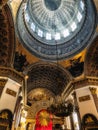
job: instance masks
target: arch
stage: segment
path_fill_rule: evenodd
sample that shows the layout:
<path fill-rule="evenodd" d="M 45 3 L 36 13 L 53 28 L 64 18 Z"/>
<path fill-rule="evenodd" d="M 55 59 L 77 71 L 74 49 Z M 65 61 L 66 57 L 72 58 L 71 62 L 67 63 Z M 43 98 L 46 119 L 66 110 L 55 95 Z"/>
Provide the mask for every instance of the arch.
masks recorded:
<path fill-rule="evenodd" d="M 85 57 L 84 65 L 85 75 L 90 76 L 94 76 L 92 77 L 98 76 L 98 36 L 97 34 L 95 38 L 92 42 L 92 43 L 87 50 L 87 53 Z"/>
<path fill-rule="evenodd" d="M 7 129 L 11 130 L 12 124 L 13 116 L 12 112 L 8 109 L 4 109 L 0 111 L 0 123 L 1 121 L 0 125 L 0 129 L 6 130 Z"/>
<path fill-rule="evenodd" d="M 83 125 L 96 124 L 98 121 L 95 115 L 91 114 L 92 113 L 88 113 L 84 115 L 82 119 L 82 123 Z"/>
<path fill-rule="evenodd" d="M 3 5 L 2 9 L 0 9 L 0 29 L 1 27 L 0 32 L 0 39 L 1 37 L 0 43 L 1 47 L 0 48 L 0 55 L 1 53 L 0 58 L 0 65 L 3 66 L 1 65 L 6 66 L 12 66 L 13 64 L 14 57 L 15 45 L 15 34 L 14 27 L 14 23 L 12 15 L 11 10 L 8 4 L 4 4 L 6 5 Z"/>
<path fill-rule="evenodd" d="M 72 81 L 72 77 L 70 73 L 65 69 L 59 65 L 55 64 L 56 63 L 52 63 L 44 62 L 46 63 L 40 62 L 33 64 L 28 67 L 25 73 L 27 74 L 29 78 L 28 77 L 27 84 L 28 87 L 27 90 L 29 93 L 31 90 L 39 87 L 40 88 L 46 88 L 48 89 L 56 95 L 60 94 L 62 93 L 64 89 L 70 81 L 71 79 Z"/>

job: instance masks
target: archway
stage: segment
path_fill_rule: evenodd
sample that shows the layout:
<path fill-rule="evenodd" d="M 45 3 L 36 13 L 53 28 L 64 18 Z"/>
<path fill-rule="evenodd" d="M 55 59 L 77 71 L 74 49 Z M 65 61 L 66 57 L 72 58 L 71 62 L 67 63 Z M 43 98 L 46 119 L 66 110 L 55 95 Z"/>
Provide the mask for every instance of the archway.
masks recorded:
<path fill-rule="evenodd" d="M 12 122 L 12 120 L 13 116 L 11 111 L 7 109 L 3 110 L 0 112 L 0 130 L 11 130 Z"/>
<path fill-rule="evenodd" d="M 98 122 L 97 118 L 92 114 L 88 113 L 84 115 L 82 119 L 82 122 L 83 130 L 98 130 Z"/>

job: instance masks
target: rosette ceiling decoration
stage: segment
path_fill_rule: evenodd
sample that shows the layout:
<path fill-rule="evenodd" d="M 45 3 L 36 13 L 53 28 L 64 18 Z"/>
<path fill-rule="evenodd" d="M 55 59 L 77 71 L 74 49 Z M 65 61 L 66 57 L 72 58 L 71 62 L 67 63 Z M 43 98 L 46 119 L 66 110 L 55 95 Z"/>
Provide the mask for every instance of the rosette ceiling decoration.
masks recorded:
<path fill-rule="evenodd" d="M 16 21 L 16 30 L 19 38 L 21 42 L 31 53 L 40 58 L 47 60 L 60 60 L 69 58 L 77 54 L 85 48 L 90 43 L 88 42 L 92 37 L 93 32 L 94 33 L 95 29 L 96 17 L 94 5 L 92 0 L 41 0 L 27 0 L 22 2 L 18 11 Z"/>

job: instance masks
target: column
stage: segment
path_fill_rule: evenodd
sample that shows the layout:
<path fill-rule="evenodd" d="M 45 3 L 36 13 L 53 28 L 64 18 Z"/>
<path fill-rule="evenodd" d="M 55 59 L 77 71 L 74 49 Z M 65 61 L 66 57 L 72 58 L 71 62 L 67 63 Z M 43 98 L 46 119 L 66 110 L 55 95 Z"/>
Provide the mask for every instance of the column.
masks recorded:
<path fill-rule="evenodd" d="M 81 130 L 82 129 L 81 126 L 81 120 L 79 110 L 77 99 L 76 92 L 74 91 L 72 95 L 74 100 L 74 109 L 72 115 L 73 124 L 74 130 Z"/>

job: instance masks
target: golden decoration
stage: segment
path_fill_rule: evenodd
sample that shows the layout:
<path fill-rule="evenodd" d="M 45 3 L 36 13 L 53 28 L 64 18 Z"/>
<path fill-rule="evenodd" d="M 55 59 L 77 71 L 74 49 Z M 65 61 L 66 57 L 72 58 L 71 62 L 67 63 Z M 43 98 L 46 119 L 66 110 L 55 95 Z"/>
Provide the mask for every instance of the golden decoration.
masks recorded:
<path fill-rule="evenodd" d="M 44 111 L 40 112 L 40 113 L 38 117 L 39 118 L 39 122 L 41 125 L 42 126 L 47 126 L 49 124 L 50 120 L 50 116 L 48 112 Z"/>
<path fill-rule="evenodd" d="M 0 118 L 4 119 L 8 119 L 8 113 L 6 112 L 4 112 L 0 114 Z"/>
<path fill-rule="evenodd" d="M 90 117 L 90 116 L 86 119 L 86 123 L 90 123 L 95 121 Z"/>

